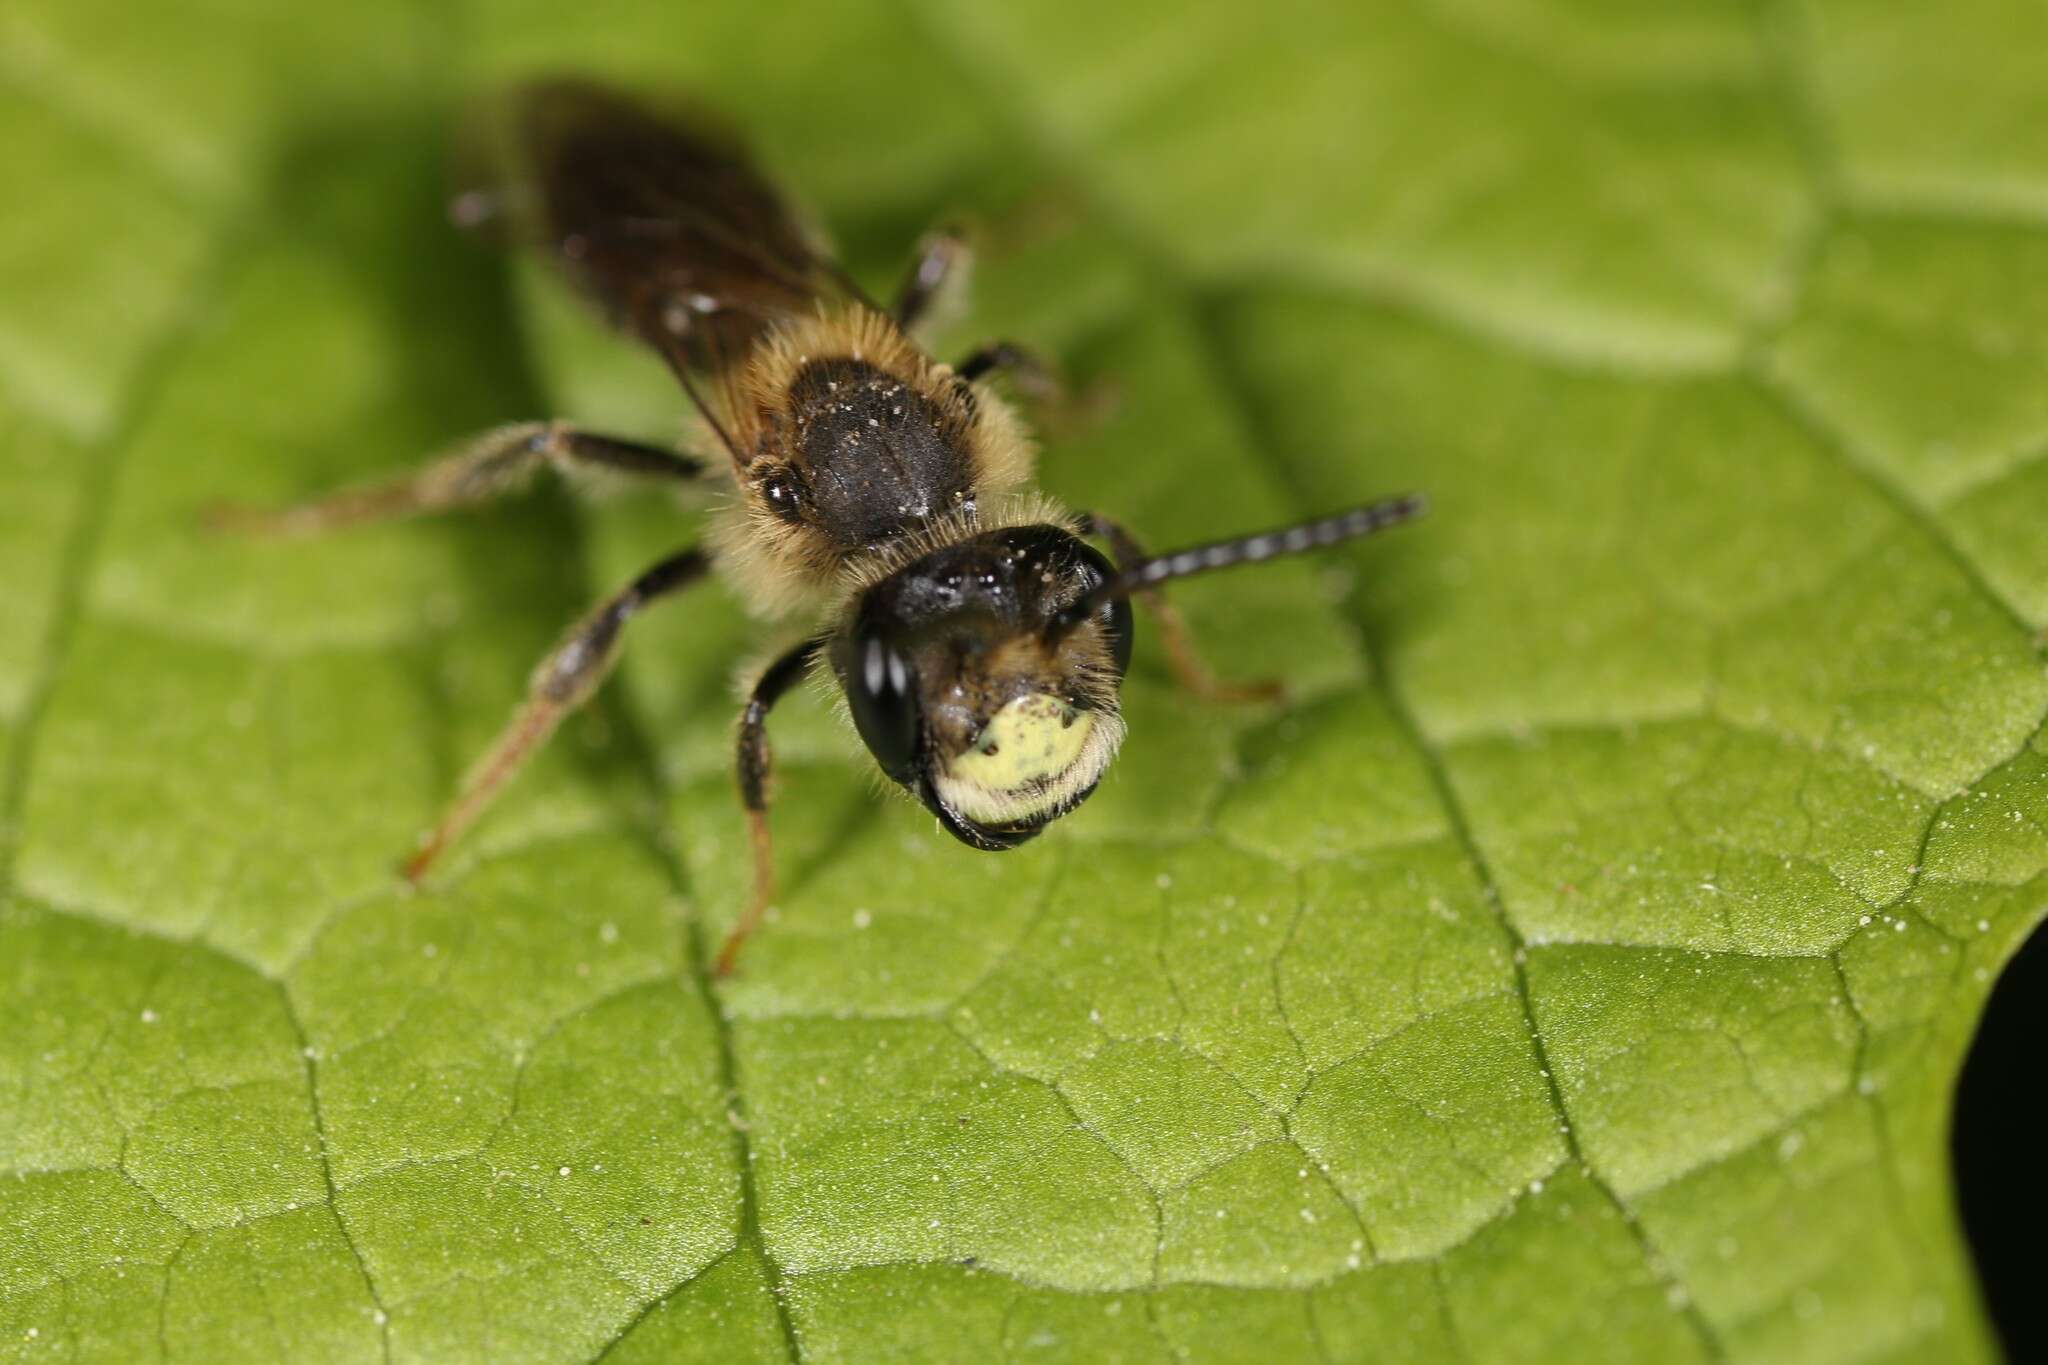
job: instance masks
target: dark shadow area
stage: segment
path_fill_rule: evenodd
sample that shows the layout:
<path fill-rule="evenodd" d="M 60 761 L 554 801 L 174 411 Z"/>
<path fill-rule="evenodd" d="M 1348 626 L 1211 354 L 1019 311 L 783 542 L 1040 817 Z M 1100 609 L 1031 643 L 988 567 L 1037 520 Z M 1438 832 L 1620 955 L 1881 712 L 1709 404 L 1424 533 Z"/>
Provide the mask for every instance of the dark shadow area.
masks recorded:
<path fill-rule="evenodd" d="M 2033 933 L 1997 981 L 1960 1076 L 1952 1135 L 1958 1202 L 1989 1315 L 2011 1361 L 2048 1361 L 2048 1319 L 2040 1284 L 2042 1228 L 2048 1225 L 2048 1166 L 2041 1161 L 2042 1140 L 2032 1108 L 2042 1067 L 2042 1045 L 2048 1038 L 2048 925 Z"/>

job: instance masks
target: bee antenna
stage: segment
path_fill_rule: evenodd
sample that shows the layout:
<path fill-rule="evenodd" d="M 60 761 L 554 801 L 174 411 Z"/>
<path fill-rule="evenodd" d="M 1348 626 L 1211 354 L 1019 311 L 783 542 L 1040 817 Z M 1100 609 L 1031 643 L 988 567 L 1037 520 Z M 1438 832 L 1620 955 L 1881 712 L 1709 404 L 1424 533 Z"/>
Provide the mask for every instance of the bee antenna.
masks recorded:
<path fill-rule="evenodd" d="M 1096 614 L 1106 604 L 1170 580 L 1323 548 L 1365 537 L 1414 519 L 1426 512 L 1427 502 L 1421 494 L 1407 494 L 1325 517 L 1243 537 L 1206 544 L 1148 558 L 1127 566 L 1054 616 L 1045 628 L 1045 639 L 1056 641 Z"/>

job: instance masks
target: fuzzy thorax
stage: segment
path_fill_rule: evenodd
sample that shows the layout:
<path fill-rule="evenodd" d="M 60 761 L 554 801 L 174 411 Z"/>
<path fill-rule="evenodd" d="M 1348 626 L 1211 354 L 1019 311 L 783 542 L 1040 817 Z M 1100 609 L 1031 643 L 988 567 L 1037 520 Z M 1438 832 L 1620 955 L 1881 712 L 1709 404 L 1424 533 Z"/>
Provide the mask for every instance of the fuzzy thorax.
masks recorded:
<path fill-rule="evenodd" d="M 869 561 L 938 521 L 971 517 L 983 500 L 1022 487 L 1032 473 L 1033 449 L 1012 409 L 987 386 L 966 383 L 924 353 L 888 317 L 855 304 L 780 323 L 762 337 L 745 363 L 726 373 L 718 395 L 732 443 L 738 496 L 713 525 L 712 538 L 719 558 L 744 597 L 764 615 L 779 617 L 823 607 Z"/>

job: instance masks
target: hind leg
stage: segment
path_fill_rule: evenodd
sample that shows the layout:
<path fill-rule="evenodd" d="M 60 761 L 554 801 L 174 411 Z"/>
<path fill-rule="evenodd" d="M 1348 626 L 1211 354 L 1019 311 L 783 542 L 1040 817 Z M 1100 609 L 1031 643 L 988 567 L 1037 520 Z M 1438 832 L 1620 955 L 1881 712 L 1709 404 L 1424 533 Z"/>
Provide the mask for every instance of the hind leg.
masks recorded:
<path fill-rule="evenodd" d="M 567 476 L 601 473 L 674 482 L 691 482 L 705 476 L 703 463 L 658 447 L 589 432 L 564 421 L 516 423 L 489 430 L 409 476 L 343 490 L 284 509 L 216 508 L 208 515 L 210 523 L 221 529 L 268 535 L 307 535 L 353 525 L 473 506 L 525 487 L 541 469 L 552 468 Z"/>
<path fill-rule="evenodd" d="M 928 316 L 932 307 L 963 274 L 973 256 L 963 235 L 954 228 L 941 228 L 927 235 L 919 244 L 918 254 L 901 284 L 891 308 L 892 316 L 905 331 L 912 330 Z"/>

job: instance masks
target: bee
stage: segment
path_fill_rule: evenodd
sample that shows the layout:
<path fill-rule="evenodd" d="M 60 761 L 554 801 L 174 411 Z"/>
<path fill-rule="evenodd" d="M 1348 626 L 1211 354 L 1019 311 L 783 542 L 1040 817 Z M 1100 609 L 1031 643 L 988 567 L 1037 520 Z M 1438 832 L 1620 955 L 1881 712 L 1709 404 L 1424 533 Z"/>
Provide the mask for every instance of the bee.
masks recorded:
<path fill-rule="evenodd" d="M 728 133 L 589 84 L 556 80 L 509 95 L 498 168 L 451 204 L 456 222 L 537 245 L 590 301 L 667 363 L 702 425 L 697 439 L 675 450 L 610 436 L 559 419 L 502 425 L 403 477 L 240 520 L 271 531 L 303 532 L 476 505 L 523 486 L 540 471 L 611 473 L 658 485 L 714 485 L 728 494 L 704 543 L 664 556 L 577 621 L 531 674 L 527 696 L 403 867 L 416 883 L 612 668 L 629 621 L 718 573 L 763 616 L 811 622 L 804 640 L 771 661 L 747 690 L 737 723 L 734 764 L 754 862 L 753 896 L 720 946 L 714 969 L 723 976 L 773 900 L 768 714 L 808 674 L 825 677 L 882 774 L 925 806 L 948 833 L 977 851 L 1014 849 L 1084 802 L 1103 778 L 1126 735 L 1118 694 L 1132 655 L 1132 597 L 1154 612 L 1172 671 L 1199 694 L 1221 698 L 1271 695 L 1270 686 L 1225 686 L 1205 671 L 1159 587 L 1172 579 L 1290 555 L 1373 534 L 1419 515 L 1424 501 L 1410 494 L 1287 527 L 1151 556 L 1109 517 L 1069 511 L 1030 488 L 1034 450 L 1016 410 L 990 383 L 1004 370 L 1021 386 L 1046 374 L 1023 348 L 994 343 L 948 366 L 921 348 L 913 333 L 967 256 L 958 234 L 926 237 L 890 307 L 879 307 L 839 266 Z"/>

